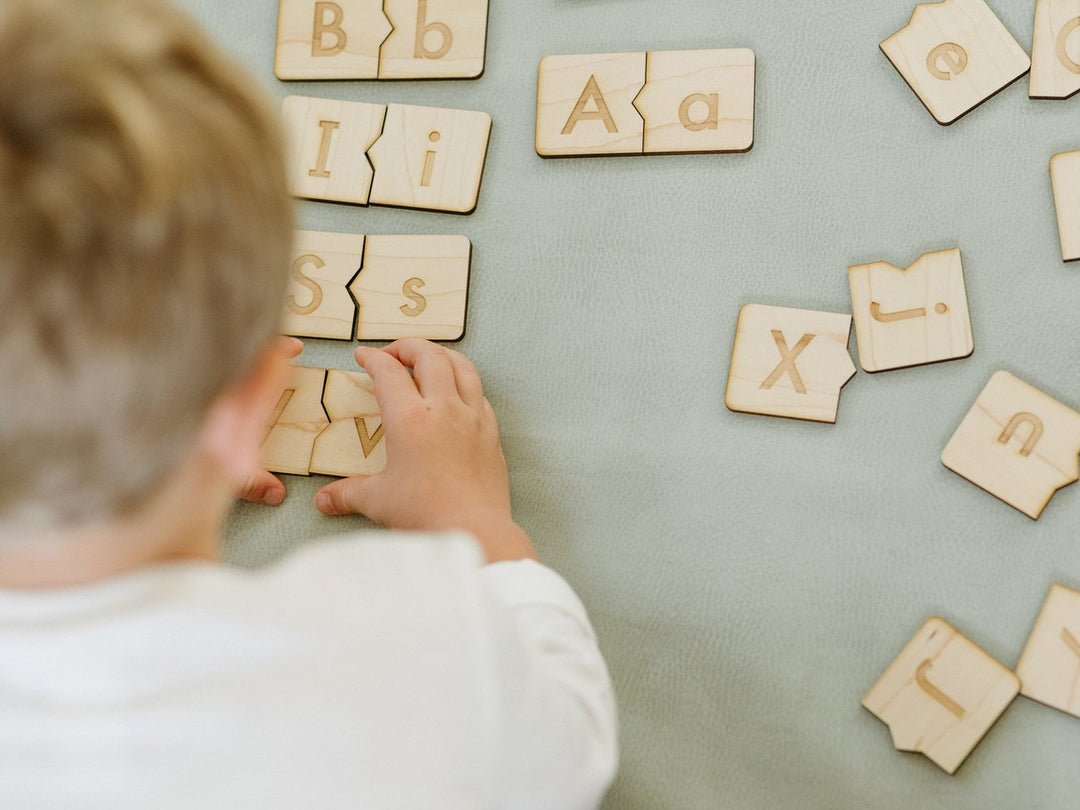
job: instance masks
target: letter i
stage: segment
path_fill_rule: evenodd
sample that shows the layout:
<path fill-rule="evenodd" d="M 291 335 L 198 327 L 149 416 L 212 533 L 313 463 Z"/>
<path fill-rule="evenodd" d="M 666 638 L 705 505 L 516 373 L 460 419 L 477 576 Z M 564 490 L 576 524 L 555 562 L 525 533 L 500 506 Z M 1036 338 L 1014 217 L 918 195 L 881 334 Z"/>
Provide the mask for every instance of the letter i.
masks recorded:
<path fill-rule="evenodd" d="M 436 155 L 436 151 L 432 150 L 426 152 L 420 187 L 429 187 L 431 183 Z M 432 131 L 429 135 L 429 141 L 433 144 L 437 143 L 440 139 L 440 133 L 436 131 Z"/>

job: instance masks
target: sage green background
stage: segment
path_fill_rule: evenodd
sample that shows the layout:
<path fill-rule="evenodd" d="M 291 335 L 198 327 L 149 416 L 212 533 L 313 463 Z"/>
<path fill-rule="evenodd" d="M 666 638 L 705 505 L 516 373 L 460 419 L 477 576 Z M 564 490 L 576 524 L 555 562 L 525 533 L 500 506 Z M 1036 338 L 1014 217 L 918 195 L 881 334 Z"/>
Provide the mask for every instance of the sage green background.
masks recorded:
<path fill-rule="evenodd" d="M 1006 368 L 1074 407 L 1080 403 L 1077 361 L 1080 267 L 1061 262 L 1047 165 L 1051 153 L 1080 148 L 1080 101 L 1029 101 L 1026 77 L 948 129 L 935 123 L 876 46 L 909 20 L 913 0 L 827 0 L 814 4 L 721 0 L 491 0 L 486 73 L 479 81 L 280 83 L 272 75 L 277 7 L 273 0 L 182 0 L 278 100 L 290 93 L 486 110 L 495 124 L 477 211 L 469 216 L 303 202 L 298 207 L 302 227 L 362 233 L 462 233 L 475 243 L 468 332 L 460 347 L 479 364 L 502 424 L 517 517 L 534 538 L 545 561 L 568 577 L 589 608 L 612 672 L 621 708 L 623 766 L 604 808 L 1074 808 L 1080 788 L 1080 721 L 1020 698 L 951 779 L 922 757 L 893 752 L 886 727 L 859 706 L 861 698 L 927 616 L 940 614 L 1007 666 L 1014 666 L 1051 582 L 1080 586 L 1080 487 L 1059 493 L 1036 524 L 942 467 L 939 452 L 993 371 Z M 876 375 L 860 373 L 846 386 L 836 427 L 733 414 L 722 403 L 737 312 L 747 302 L 850 312 L 846 266 L 881 259 L 905 266 L 926 250 L 962 248 L 977 348 L 971 359 Z M 537 61 L 546 54 L 749 46 L 758 59 L 756 146 L 745 155 L 543 160 L 533 152 Z M 278 509 L 240 505 L 228 525 L 227 556 L 242 566 L 264 565 L 316 537 L 369 526 L 363 519 L 324 519 L 310 506 L 314 490 L 328 479 L 288 477 L 289 500 Z M 991 0 L 1008 28 L 1030 50 L 1034 0 Z M 301 362 L 351 368 L 351 344 L 310 340 Z"/>

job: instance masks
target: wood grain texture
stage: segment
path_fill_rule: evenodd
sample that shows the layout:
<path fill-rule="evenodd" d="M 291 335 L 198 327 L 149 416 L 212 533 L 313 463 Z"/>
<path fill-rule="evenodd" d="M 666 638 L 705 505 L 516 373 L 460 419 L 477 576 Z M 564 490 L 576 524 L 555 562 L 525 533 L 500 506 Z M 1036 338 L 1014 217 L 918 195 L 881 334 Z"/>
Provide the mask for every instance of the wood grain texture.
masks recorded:
<path fill-rule="evenodd" d="M 374 79 L 378 77 L 380 48 L 392 29 L 379 0 L 335 0 L 331 2 L 316 0 L 279 0 L 278 29 L 274 73 L 281 80 Z"/>
<path fill-rule="evenodd" d="M 935 617 L 928 620 L 863 699 L 862 705 L 889 726 L 894 746 L 899 750 L 921 753 L 951 775 L 955 772 L 1017 695 L 1021 684 L 1016 676 L 940 618 Z"/>
<path fill-rule="evenodd" d="M 273 472 L 303 475 L 309 474 L 312 451 L 316 438 L 330 423 L 322 404 L 323 391 L 326 374 L 324 369 L 295 366 L 289 379 L 283 387 L 271 416 L 260 451 L 260 460 L 263 467 Z"/>
<path fill-rule="evenodd" d="M 752 147 L 754 138 L 755 88 L 755 54 L 749 49 L 674 51 L 651 51 L 646 54 L 646 81 L 634 104 L 644 120 L 643 153 L 724 152 L 746 152 Z"/>
<path fill-rule="evenodd" d="M 287 295 L 282 331 L 285 335 L 345 340 L 350 340 L 355 333 L 356 307 L 347 287 L 359 271 L 363 262 L 365 237 L 360 235 L 300 230 L 295 232 L 290 286 Z"/>
<path fill-rule="evenodd" d="M 485 112 L 394 104 L 388 107 L 382 135 L 368 153 L 376 171 L 370 197 L 371 202 L 386 205 L 463 213 L 468 213 L 476 207 L 491 129 L 491 118 Z"/>
<path fill-rule="evenodd" d="M 848 267 L 855 326 L 862 368 L 870 373 L 966 357 L 972 353 L 974 347 L 960 249 L 952 249 L 925 254 L 905 270 L 885 261 Z"/>
<path fill-rule="evenodd" d="M 386 466 L 386 443 L 383 435 L 381 414 L 374 393 L 373 381 L 366 373 L 329 370 L 326 374 L 326 379 L 322 402 L 330 422 L 314 441 L 310 465 L 311 473 L 342 477 L 375 474 Z"/>
<path fill-rule="evenodd" d="M 289 96 L 283 102 L 282 117 L 287 143 L 287 169 L 292 192 L 296 197 L 360 204 L 368 204 L 374 173 L 366 153 L 380 136 L 386 112 L 384 105 L 300 96 Z"/>
<path fill-rule="evenodd" d="M 458 341 L 464 334 L 467 305 L 471 249 L 471 242 L 465 236 L 370 236 L 367 243 L 363 268 L 349 287 L 359 310 L 355 337 L 360 340 L 390 340 L 409 337 L 443 341 Z"/>
<path fill-rule="evenodd" d="M 488 0 L 385 0 L 385 11 L 393 27 L 392 32 L 381 48 L 378 77 L 384 79 L 474 78 L 483 74 L 487 31 Z"/>
<path fill-rule="evenodd" d="M 1050 171 L 1063 261 L 1073 261 L 1080 260 L 1080 150 L 1055 154 L 1050 160 Z"/>
<path fill-rule="evenodd" d="M 847 349 L 851 327 L 851 315 L 750 304 L 740 310 L 725 398 L 727 407 L 735 411 L 830 423 L 835 423 L 841 390 L 856 371 Z"/>
<path fill-rule="evenodd" d="M 943 125 L 948 125 L 1023 75 L 1030 67 L 1030 58 L 983 0 L 942 0 L 917 5 L 907 26 L 881 43 L 880 47 L 936 120 Z"/>
<path fill-rule="evenodd" d="M 1055 583 L 1051 588 L 1016 668 L 1016 673 L 1022 685 L 1020 694 L 1080 718 L 1080 592 Z"/>
<path fill-rule="evenodd" d="M 1035 14 L 1029 85 L 1029 94 L 1031 98 L 1060 99 L 1068 98 L 1080 91 L 1080 0 L 1036 0 Z"/>
<path fill-rule="evenodd" d="M 1057 490 L 1080 478 L 1080 414 L 1011 374 L 1001 370 L 993 375 L 943 451 L 941 459 L 948 468 L 1032 518 L 1037 519 Z"/>

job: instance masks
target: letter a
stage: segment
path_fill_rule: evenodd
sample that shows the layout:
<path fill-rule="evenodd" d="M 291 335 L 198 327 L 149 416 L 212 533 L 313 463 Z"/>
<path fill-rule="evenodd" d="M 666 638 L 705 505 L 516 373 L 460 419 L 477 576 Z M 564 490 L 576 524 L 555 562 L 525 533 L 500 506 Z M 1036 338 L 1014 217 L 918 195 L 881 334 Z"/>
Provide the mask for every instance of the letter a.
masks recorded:
<path fill-rule="evenodd" d="M 602 93 L 598 86 L 595 75 L 591 75 L 573 110 L 562 130 L 563 135 L 571 135 L 579 121 L 586 120 L 598 120 L 603 121 L 608 133 L 618 133 L 617 127 Z M 588 112 L 585 108 L 591 99 L 596 105 L 596 110 Z"/>
<path fill-rule="evenodd" d="M 680 122 L 685 129 L 692 132 L 702 131 L 708 129 L 714 130 L 718 129 L 719 109 L 718 93 L 708 94 L 695 93 L 688 96 L 682 101 L 679 111 Z M 690 117 L 691 109 L 695 103 L 702 103 L 706 105 L 707 114 L 705 118 L 696 121 Z"/>

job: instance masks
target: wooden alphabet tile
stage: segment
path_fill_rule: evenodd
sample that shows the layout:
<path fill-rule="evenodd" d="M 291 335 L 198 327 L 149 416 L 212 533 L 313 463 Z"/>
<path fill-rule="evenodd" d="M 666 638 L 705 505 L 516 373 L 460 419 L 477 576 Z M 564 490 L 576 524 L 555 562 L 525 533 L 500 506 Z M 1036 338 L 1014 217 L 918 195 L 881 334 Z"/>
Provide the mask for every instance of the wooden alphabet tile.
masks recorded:
<path fill-rule="evenodd" d="M 740 310 L 725 399 L 727 407 L 734 411 L 786 417 L 812 421 L 835 423 L 841 389 L 856 372 L 847 348 L 851 329 L 851 315 L 747 304 Z"/>
<path fill-rule="evenodd" d="M 1016 673 L 1022 685 L 1020 694 L 1080 718 L 1080 592 L 1056 584 L 1052 586 L 1016 668 Z"/>
<path fill-rule="evenodd" d="M 882 42 L 879 46 L 936 120 L 943 125 L 948 125 L 1023 75 L 1030 67 L 1030 59 L 984 0 L 942 0 L 936 3 L 923 3 L 916 6 L 908 25 Z"/>
<path fill-rule="evenodd" d="M 941 619 L 935 617 L 928 620 L 863 699 L 862 705 L 889 726 L 894 746 L 899 750 L 921 753 L 950 774 L 954 773 L 1017 695 L 1021 684 L 1015 675 Z"/>
<path fill-rule="evenodd" d="M 382 133 L 386 109 L 385 105 L 296 96 L 290 96 L 283 101 L 282 114 L 287 144 L 287 169 L 293 195 L 299 197 L 367 205 L 374 173 L 366 154 Z"/>
<path fill-rule="evenodd" d="M 360 310 L 355 337 L 360 340 L 385 340 L 411 337 L 447 341 L 459 340 L 464 334 L 468 292 L 471 244 L 465 236 L 369 236 L 362 269 L 349 288 Z"/>
<path fill-rule="evenodd" d="M 861 364 L 864 370 L 871 372 L 900 368 L 970 356 L 974 347 L 960 249 L 951 249 L 925 254 L 905 270 L 883 261 L 848 268 L 855 325 Z"/>
<path fill-rule="evenodd" d="M 1080 91 L 1080 0 L 1036 0 L 1036 4 L 1029 88 L 1029 94 L 1031 98 L 1062 99 L 1067 98 Z"/>
<path fill-rule="evenodd" d="M 342 477 L 375 474 L 386 466 L 386 452 L 381 413 L 376 401 L 372 380 L 366 373 L 328 370 L 322 402 L 331 421 L 315 440 L 310 465 L 310 473 Z"/>
<path fill-rule="evenodd" d="M 322 404 L 322 397 L 326 373 L 323 369 L 295 366 L 290 379 L 283 388 L 268 422 L 261 446 L 261 464 L 267 469 L 273 472 L 308 475 L 315 440 L 330 423 Z"/>
<path fill-rule="evenodd" d="M 752 148 L 754 128 L 755 56 L 747 49 L 714 50 L 545 56 L 538 70 L 536 152 L 543 157 L 595 155 L 617 155 L 695 152 L 741 152 Z"/>
<path fill-rule="evenodd" d="M 488 0 L 385 0 L 385 9 L 394 29 L 380 50 L 379 79 L 476 78 L 484 71 Z"/>
<path fill-rule="evenodd" d="M 292 336 L 350 340 L 355 333 L 356 307 L 347 286 L 358 273 L 363 262 L 365 239 L 363 235 L 307 231 L 296 231 L 294 239 L 294 259 L 291 266 L 291 280 L 283 323 L 283 333 Z"/>
<path fill-rule="evenodd" d="M 483 112 L 393 104 L 388 107 L 383 134 L 368 152 L 376 171 L 371 193 L 371 203 L 461 213 L 469 213 L 476 207 L 492 124 L 490 116 Z"/>
<path fill-rule="evenodd" d="M 1009 373 L 1000 371 L 993 375 L 943 451 L 942 462 L 948 468 L 1032 518 L 1037 519 L 1057 490 L 1080 478 L 1080 414 Z"/>
<path fill-rule="evenodd" d="M 1061 248 L 1064 262 L 1080 260 L 1080 150 L 1055 154 L 1050 160 L 1050 170 L 1059 230 Z"/>

